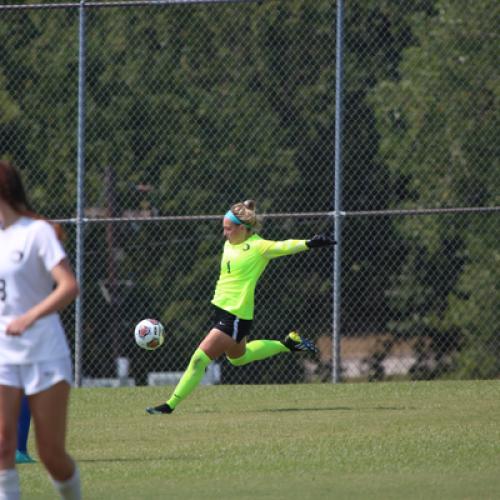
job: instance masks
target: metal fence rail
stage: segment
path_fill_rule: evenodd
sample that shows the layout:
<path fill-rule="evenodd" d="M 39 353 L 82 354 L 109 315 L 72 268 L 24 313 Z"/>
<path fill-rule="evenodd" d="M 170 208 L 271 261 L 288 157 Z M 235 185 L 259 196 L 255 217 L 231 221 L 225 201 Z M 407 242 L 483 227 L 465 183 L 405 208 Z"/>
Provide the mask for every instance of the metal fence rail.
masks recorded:
<path fill-rule="evenodd" d="M 254 3 L 262 0 L 134 0 L 112 1 L 93 1 L 81 0 L 78 2 L 58 2 L 34 3 L 4 4 L 0 5 L 0 10 L 9 11 L 33 10 L 60 9 L 78 9 L 83 8 L 87 9 L 104 8 L 152 7 L 163 7 L 171 5 L 219 4 L 232 3 Z"/>
<path fill-rule="evenodd" d="M 217 275 L 222 244 L 221 217 L 231 203 L 254 197 L 264 220 L 262 235 L 270 239 L 307 238 L 318 232 L 334 233 L 339 243 L 335 250 L 303 254 L 274 261 L 263 276 L 257 292 L 254 337 L 280 338 L 294 327 L 315 339 L 320 349 L 318 357 L 278 357 L 237 369 L 221 359 L 209 369 L 208 383 L 285 383 L 321 381 L 499 377 L 500 372 L 499 299 L 500 171 L 498 145 L 498 63 L 493 41 L 498 37 L 493 15 L 494 0 L 432 0 L 391 2 L 310 0 L 162 0 L 13 3 L 0 5 L 0 154 L 22 167 L 34 207 L 65 227 L 66 246 L 76 268 L 83 292 L 74 309 L 65 310 L 63 319 L 74 349 L 77 384 L 173 383 L 210 325 L 209 305 Z M 142 352 L 133 342 L 133 327 L 141 318 L 155 316 L 163 321 L 167 332 L 167 345 L 155 353 Z"/>

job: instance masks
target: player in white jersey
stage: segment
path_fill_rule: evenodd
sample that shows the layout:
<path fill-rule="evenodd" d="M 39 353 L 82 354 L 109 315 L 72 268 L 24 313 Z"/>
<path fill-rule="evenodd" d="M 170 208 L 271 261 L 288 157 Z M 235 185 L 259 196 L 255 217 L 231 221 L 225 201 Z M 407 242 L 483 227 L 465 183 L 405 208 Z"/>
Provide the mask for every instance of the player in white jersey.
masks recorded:
<path fill-rule="evenodd" d="M 53 227 L 30 210 L 20 175 L 10 162 L 0 160 L 0 500 L 17 500 L 20 496 L 19 480 L 15 465 L 17 423 L 23 394 L 27 396 L 34 423 L 38 455 L 52 478 L 55 488 L 63 499 L 81 499 L 79 473 L 76 464 L 65 450 L 66 424 L 72 373 L 70 352 L 58 312 L 73 301 L 78 294 L 78 285 L 63 248 Z"/>

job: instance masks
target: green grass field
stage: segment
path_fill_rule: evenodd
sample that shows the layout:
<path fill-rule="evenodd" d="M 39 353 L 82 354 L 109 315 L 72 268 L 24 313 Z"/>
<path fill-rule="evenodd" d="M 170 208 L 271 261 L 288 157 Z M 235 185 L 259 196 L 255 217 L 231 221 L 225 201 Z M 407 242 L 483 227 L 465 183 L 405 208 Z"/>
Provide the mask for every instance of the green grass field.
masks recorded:
<path fill-rule="evenodd" d="M 430 499 L 500 499 L 500 381 L 436 382 L 323 385 L 251 386 L 216 386 L 200 388 L 171 416 L 149 416 L 144 413 L 145 406 L 163 401 L 171 388 L 76 389 L 72 394 L 69 440 L 69 449 L 81 466 L 84 499 L 100 500 L 151 499 Z M 19 466 L 24 499 L 54 499 L 54 493 L 42 466 L 38 464 Z M 36 458 L 32 436 L 29 447 Z"/>

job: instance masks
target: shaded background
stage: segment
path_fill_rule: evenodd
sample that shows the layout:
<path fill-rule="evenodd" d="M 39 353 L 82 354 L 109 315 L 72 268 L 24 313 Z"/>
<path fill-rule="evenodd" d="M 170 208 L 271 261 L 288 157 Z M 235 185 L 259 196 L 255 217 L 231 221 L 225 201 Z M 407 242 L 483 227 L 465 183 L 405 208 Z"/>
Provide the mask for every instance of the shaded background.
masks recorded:
<path fill-rule="evenodd" d="M 211 325 L 209 304 L 217 277 L 222 245 L 222 215 L 233 202 L 254 197 L 264 218 L 263 236 L 269 239 L 308 238 L 315 233 L 333 231 L 336 4 L 327 0 L 271 0 L 256 2 L 107 7 L 96 2 L 86 8 L 85 63 L 84 222 L 81 367 L 84 379 L 116 377 L 116 358 L 127 357 L 135 384 L 146 384 L 149 372 L 182 371 L 191 353 Z M 495 0 L 349 0 L 345 2 L 345 67 L 343 153 L 343 209 L 341 333 L 342 378 L 353 379 L 497 378 L 500 373 L 500 215 L 498 26 L 499 5 Z M 34 205 L 44 216 L 61 221 L 67 233 L 66 247 L 74 263 L 76 247 L 79 4 L 31 6 L 21 1 L 2 5 L 0 15 L 0 156 L 14 160 L 22 169 Z M 319 342 L 320 354 L 314 358 L 284 356 L 236 369 L 221 361 L 219 380 L 224 383 L 275 383 L 332 380 L 331 363 L 333 255 L 331 249 L 273 261 L 258 286 L 253 337 L 281 338 L 293 327 Z M 157 317 L 167 330 L 166 346 L 154 353 L 141 351 L 133 342 L 133 326 L 144 317 Z M 72 344 L 75 337 L 75 310 L 66 310 L 63 319 Z"/>

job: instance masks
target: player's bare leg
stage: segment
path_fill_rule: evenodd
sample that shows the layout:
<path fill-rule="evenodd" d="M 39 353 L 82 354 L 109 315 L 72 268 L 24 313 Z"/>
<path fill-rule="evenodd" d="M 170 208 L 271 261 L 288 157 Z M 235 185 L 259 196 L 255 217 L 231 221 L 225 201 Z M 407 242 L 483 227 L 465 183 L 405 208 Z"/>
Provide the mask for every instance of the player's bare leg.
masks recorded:
<path fill-rule="evenodd" d="M 18 474 L 15 465 L 15 454 L 17 442 L 17 424 L 22 395 L 22 391 L 20 389 L 4 385 L 0 385 L 0 498 L 19 498 L 20 494 L 20 487 Z"/>
<path fill-rule="evenodd" d="M 55 486 L 63 499 L 80 499 L 80 482 L 78 469 L 75 462 L 67 453 L 65 448 L 67 413 L 70 390 L 70 385 L 64 380 L 47 389 L 29 397 L 30 406 L 34 423 L 37 448 L 40 458 L 53 480 Z"/>
<path fill-rule="evenodd" d="M 0 385 L 0 470 L 10 469 L 15 467 L 15 452 L 17 444 L 16 440 L 17 434 L 17 423 L 19 416 L 19 411 L 22 395 L 22 391 L 17 388 L 8 386 Z"/>

